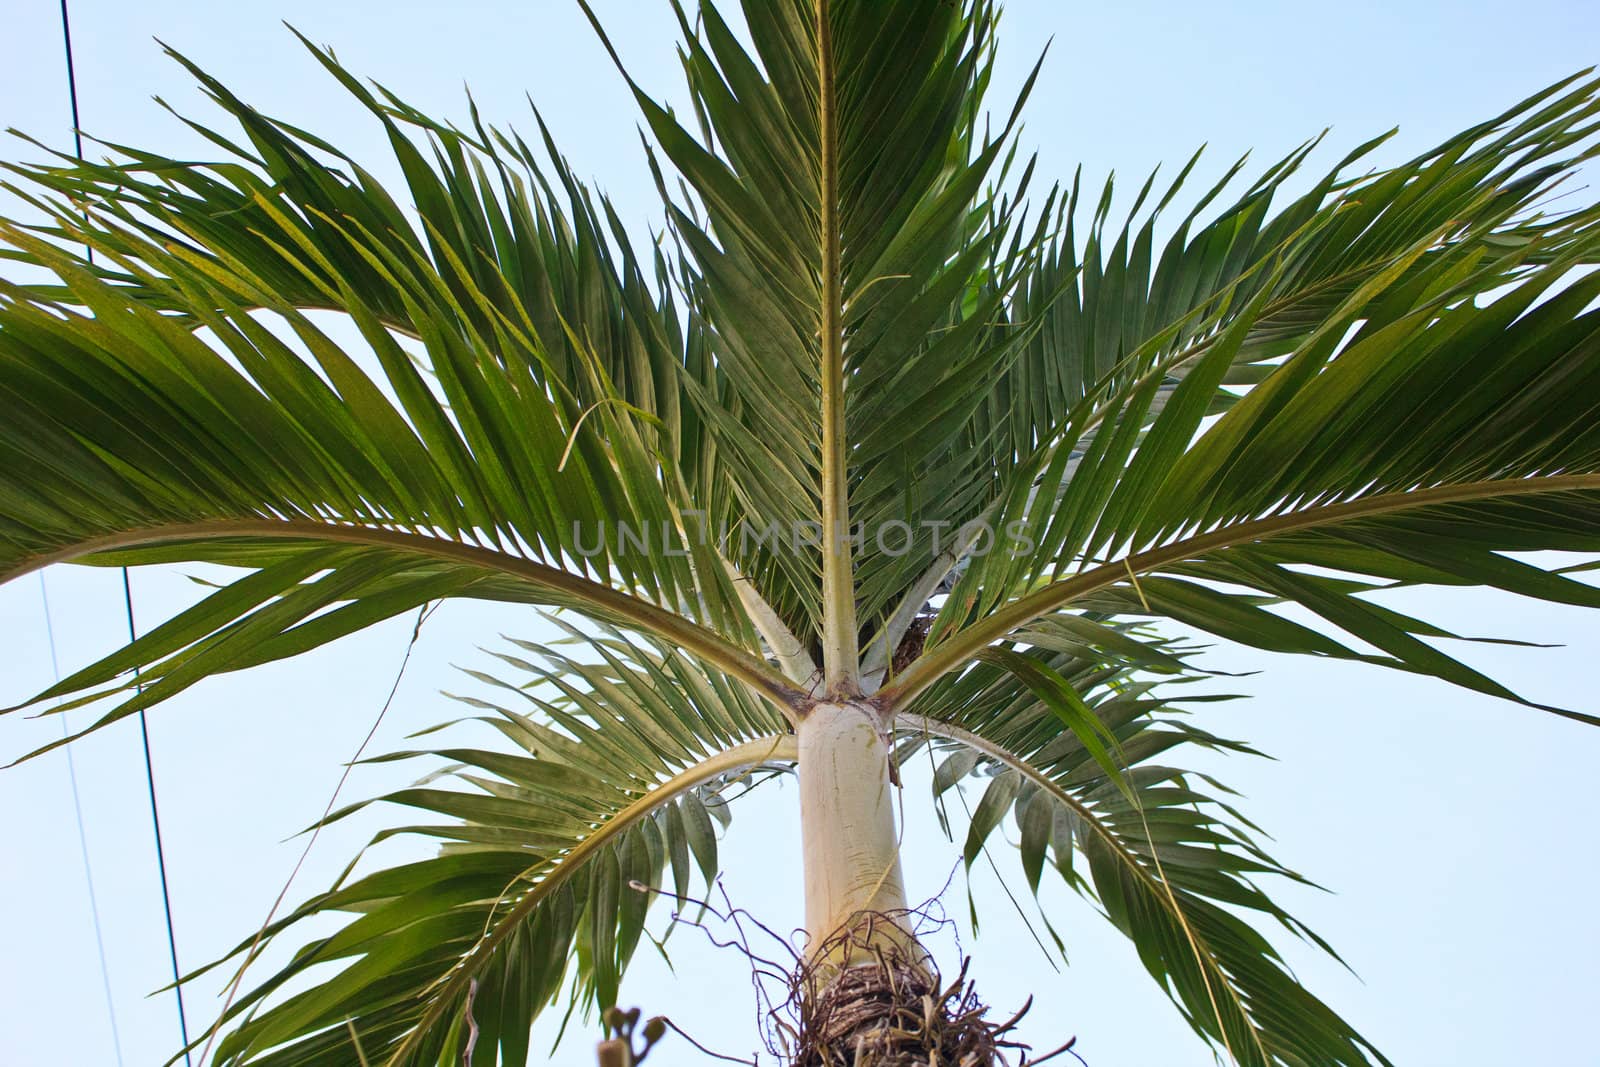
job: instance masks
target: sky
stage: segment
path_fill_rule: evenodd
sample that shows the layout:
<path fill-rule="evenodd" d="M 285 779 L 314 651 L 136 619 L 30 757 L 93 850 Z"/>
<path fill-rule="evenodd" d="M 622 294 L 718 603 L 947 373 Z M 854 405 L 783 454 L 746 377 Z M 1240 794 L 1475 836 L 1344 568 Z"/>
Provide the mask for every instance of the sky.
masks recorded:
<path fill-rule="evenodd" d="M 1279 938 L 1295 972 L 1400 1065 L 1478 1067 L 1516 1062 L 1600 1064 L 1589 1023 L 1600 978 L 1600 930 L 1591 887 L 1600 869 L 1589 811 L 1600 735 L 1575 723 L 1395 672 L 1217 647 L 1206 665 L 1251 674 L 1226 683 L 1252 699 L 1205 706 L 1197 725 L 1249 741 L 1275 758 L 1209 761 L 1276 841 L 1275 855 L 1328 890 L 1284 887 L 1281 900 L 1340 950 L 1349 969 Z M 1173 169 L 1204 141 L 1211 174 L 1250 148 L 1263 166 L 1329 126 L 1325 164 L 1375 133 L 1401 126 L 1383 161 L 1403 159 L 1600 58 L 1600 11 L 1580 2 L 1348 4 L 1316 9 L 1268 3 L 1078 5 L 1012 0 L 1003 17 L 994 102 L 1007 102 L 1042 47 L 1053 42 L 1021 132 L 1047 179 L 1121 174 L 1125 192 L 1161 161 Z M 488 119 L 532 130 L 524 93 L 538 105 L 576 170 L 607 191 L 643 240 L 659 216 L 629 97 L 573 3 L 294 3 L 78 2 L 72 8 L 83 124 L 91 134 L 180 157 L 212 154 L 152 97 L 204 118 L 207 110 L 190 77 L 162 55 L 156 37 L 186 53 L 258 107 L 313 130 L 390 177 L 381 131 L 340 92 L 281 24 L 285 20 L 430 114 L 465 119 L 464 83 Z M 178 1045 L 169 967 L 137 724 L 129 720 L 74 747 L 83 836 L 94 879 L 107 978 L 103 984 L 66 755 L 58 752 L 0 774 L 0 1064 L 156 1065 Z M 186 967 L 213 959 L 260 925 L 300 852 L 302 838 L 393 686 L 412 626 L 401 618 L 289 662 L 210 681 L 151 712 L 149 724 L 180 958 Z M 1078 1035 L 1077 1049 L 1093 1067 L 1184 1067 L 1212 1062 L 1118 935 L 1089 905 L 1049 883 L 1037 907 L 1022 891 L 1015 909 L 981 860 L 969 882 L 983 928 L 970 931 L 966 878 L 958 872 L 943 901 L 962 929 L 942 948 L 948 965 L 967 950 L 981 991 L 1002 1015 L 1035 996 L 1022 1033 L 1043 1049 Z M 1597 620 L 1577 610 L 1463 590 L 1404 594 L 1388 602 L 1462 632 L 1562 646 L 1475 645 L 1451 650 L 1532 699 L 1593 711 Z M 0 587 L 0 705 L 21 701 L 52 680 L 113 650 L 126 636 L 119 574 L 87 567 L 60 567 Z M 667 942 L 673 970 L 646 945 L 623 986 L 622 1003 L 668 1015 L 712 1049 L 745 1056 L 755 1048 L 755 1010 L 742 961 L 682 928 Z M 462 713 L 438 692 L 465 686 L 454 665 L 483 666 L 499 634 L 540 635 L 526 611 L 449 604 L 428 620 L 371 751 L 400 749 L 406 733 Z M 729 895 L 778 930 L 797 926 L 801 913 L 796 793 L 792 785 L 764 787 L 741 804 L 724 844 Z M 71 136 L 57 4 L 25 0 L 9 6 L 0 72 L 0 121 L 65 150 Z M 682 100 L 666 0 L 613 0 L 595 5 L 635 77 L 656 95 Z M 907 778 L 905 852 L 910 896 L 938 893 L 959 857 L 928 812 L 926 774 Z M 324 832 L 289 897 L 323 888 L 387 817 L 377 811 Z M 198 597 L 197 567 L 136 571 L 131 589 L 142 630 Z M 0 758 L 7 761 L 59 735 L 59 720 L 0 719 Z M 1070 967 L 1043 954 L 1022 919 L 1041 905 L 1067 943 Z M 356 772 L 344 800 L 404 784 L 419 771 L 389 764 Z M 575 1029 L 549 1061 L 562 1067 L 593 1063 L 588 1030 Z M 215 981 L 188 995 L 192 1028 L 216 1011 Z M 672 1038 L 655 1056 L 664 1065 L 712 1062 Z M 1015 855 L 995 841 L 993 864 L 1020 886 Z M 550 1047 L 559 1016 L 539 1021 L 535 1047 Z M 0 159 L 33 158 L 33 149 L 8 139 Z"/>

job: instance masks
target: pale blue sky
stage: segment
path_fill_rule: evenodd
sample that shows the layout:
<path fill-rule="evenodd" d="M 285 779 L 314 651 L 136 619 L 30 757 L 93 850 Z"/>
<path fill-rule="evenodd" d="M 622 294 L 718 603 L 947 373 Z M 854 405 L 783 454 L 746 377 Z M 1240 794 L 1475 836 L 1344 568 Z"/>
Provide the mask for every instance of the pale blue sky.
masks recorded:
<path fill-rule="evenodd" d="M 1589 813 L 1600 733 L 1431 682 L 1367 669 L 1218 649 L 1213 666 L 1265 672 L 1231 686 L 1255 699 L 1206 707 L 1200 725 L 1252 741 L 1279 760 L 1224 760 L 1224 779 L 1247 794 L 1246 811 L 1276 837 L 1278 857 L 1335 892 L 1284 891 L 1297 913 L 1336 944 L 1360 979 L 1286 941 L 1295 970 L 1397 1062 L 1408 1067 L 1600 1064 L 1589 1024 L 1600 977 L 1600 922 L 1591 911 L 1596 839 Z M 1579 2 L 1355 4 L 1319 8 L 1267 3 L 1073 5 L 1012 0 L 1001 23 L 1001 99 L 1051 35 L 1056 40 L 1027 114 L 1023 142 L 1039 149 L 1042 176 L 1066 179 L 1080 161 L 1092 181 L 1114 168 L 1133 185 L 1159 160 L 1176 165 L 1204 140 L 1214 169 L 1252 147 L 1265 163 L 1331 124 L 1326 161 L 1396 123 L 1403 128 L 1386 159 L 1408 156 L 1600 57 L 1600 13 Z M 344 62 L 437 116 L 464 118 L 464 80 L 489 119 L 530 128 L 522 93 L 532 94 L 579 173 L 596 179 L 640 233 L 657 218 L 628 96 L 572 4 L 295 2 L 255 5 L 80 0 L 73 8 L 83 122 L 92 133 L 179 156 L 211 154 L 149 98 L 204 113 L 191 79 L 160 55 L 156 35 L 222 76 L 244 99 L 322 134 L 362 160 L 387 161 L 381 134 L 301 50 L 279 19 L 334 47 Z M 265 914 L 300 848 L 285 838 L 313 820 L 392 683 L 410 625 L 397 620 L 305 658 L 203 685 L 151 714 L 181 958 L 193 966 L 248 935 Z M 115 1063 L 63 758 L 58 754 L 0 774 L 0 1065 Z M 1177 1067 L 1211 1062 L 1116 933 L 1086 905 L 1053 886 L 1044 901 L 1073 958 L 1071 969 L 1052 970 L 986 871 L 972 880 L 985 925 L 980 939 L 961 933 L 985 995 L 1006 1014 L 1030 991 L 1038 1003 L 1023 1032 L 1046 1048 L 1074 1033 L 1093 1067 Z M 78 747 L 77 761 L 124 1063 L 157 1064 L 177 1043 L 170 996 L 145 996 L 165 981 L 167 963 L 136 728 L 130 721 Z M 1566 643 L 1561 649 L 1466 648 L 1462 656 L 1537 700 L 1596 710 L 1590 671 L 1600 645 L 1595 617 L 1487 593 L 1413 594 L 1402 603 L 1463 632 Z M 672 939 L 675 978 L 646 946 L 622 999 L 670 1015 L 712 1047 L 745 1055 L 754 1047 L 753 1008 L 742 963 L 682 929 Z M 800 921 L 795 791 L 767 787 L 742 806 L 726 844 L 730 893 L 777 928 Z M 25 0 L 10 7 L 0 77 L 0 120 L 62 147 L 70 145 L 57 4 Z M 460 713 L 436 693 L 500 631 L 529 635 L 537 624 L 510 610 L 448 606 L 430 621 L 375 751 L 399 748 L 407 731 Z M 74 669 L 115 646 L 123 636 L 119 579 L 111 572 L 59 567 L 46 575 L 63 669 Z M 0 704 L 27 697 L 51 679 L 38 579 L 33 576 L 0 589 Z M 596 5 L 637 77 L 657 94 L 678 95 L 674 23 L 665 0 L 614 0 Z M 957 856 L 924 814 L 925 776 L 908 780 L 907 862 L 912 896 L 934 893 Z M 369 816 L 324 834 L 294 894 L 323 887 L 379 823 Z M 136 609 L 148 625 L 196 595 L 182 572 L 135 574 Z M 0 721 L 0 756 L 10 758 L 57 734 L 57 722 Z M 350 798 L 404 782 L 411 772 L 391 766 L 357 773 Z M 573 1033 L 552 1062 L 573 1067 L 593 1062 L 585 1033 Z M 707 1062 L 677 1041 L 657 1053 L 664 1065 Z M 190 1020 L 208 1020 L 216 1001 L 191 993 Z M 964 917 L 966 893 L 958 877 L 946 904 Z M 995 849 L 1000 869 L 1014 875 L 1015 859 Z M 539 1026 L 547 1048 L 555 1017 Z"/>

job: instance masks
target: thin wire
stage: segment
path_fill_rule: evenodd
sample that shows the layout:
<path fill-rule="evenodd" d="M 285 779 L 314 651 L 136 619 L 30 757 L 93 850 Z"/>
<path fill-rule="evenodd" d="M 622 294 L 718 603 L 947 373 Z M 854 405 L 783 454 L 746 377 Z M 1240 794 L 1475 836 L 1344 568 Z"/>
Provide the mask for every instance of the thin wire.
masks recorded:
<path fill-rule="evenodd" d="M 176 945 L 175 932 L 155 785 L 146 713 L 141 709 L 138 714 L 147 784 L 160 880 L 171 967 L 186 1066 L 193 1067 L 188 1050 L 190 1043 Z M 68 0 L 60 0 L 60 11 L 72 122 L 75 156 L 81 162 L 84 156 Z M 125 566 L 122 571 L 126 616 L 130 644 L 137 639 L 129 573 Z M 143 687 L 136 668 L 135 673 L 135 693 L 142 693 Z M 93 264 L 93 248 L 86 245 L 86 259 Z"/>
<path fill-rule="evenodd" d="M 75 68 L 67 0 L 61 0 L 60 7 L 65 52 L 75 151 L 76 156 L 81 162 L 83 155 L 81 129 L 75 73 Z M 88 253 L 92 258 L 92 249 Z"/>
<path fill-rule="evenodd" d="M 145 711 L 141 708 L 138 715 L 155 844 L 174 988 L 186 1064 L 192 1065 L 188 1049 L 190 1045 L 175 937 L 175 931 L 154 777 L 150 742 Z M 122 567 L 122 575 L 127 625 L 130 644 L 137 639 L 128 567 Z M 135 694 L 144 692 L 137 666 L 135 672 Z"/>
<path fill-rule="evenodd" d="M 64 751 L 66 756 L 81 856 L 87 888 L 97 953 L 102 977 L 103 990 L 117 1064 L 122 1067 L 123 1061 L 119 1030 L 109 976 L 108 963 L 85 829 L 83 812 L 75 767 L 74 747 L 66 744 Z M 54 680 L 59 684 L 61 677 L 45 575 L 42 570 L 39 574 L 39 584 L 44 616 L 45 628 Z M 63 739 L 69 736 L 68 720 L 66 712 L 60 712 Z"/>

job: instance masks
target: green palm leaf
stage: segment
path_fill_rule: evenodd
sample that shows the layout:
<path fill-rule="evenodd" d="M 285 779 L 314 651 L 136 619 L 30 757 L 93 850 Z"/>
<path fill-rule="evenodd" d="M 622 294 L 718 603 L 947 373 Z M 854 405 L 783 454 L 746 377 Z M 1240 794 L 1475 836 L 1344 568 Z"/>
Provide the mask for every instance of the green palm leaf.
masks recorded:
<path fill-rule="evenodd" d="M 1028 619 L 1116 586 L 1126 594 L 1117 610 L 1148 603 L 1135 578 L 1257 545 L 1279 552 L 1278 537 L 1305 544 L 1369 526 L 1398 531 L 1448 515 L 1458 546 L 1434 555 L 1436 580 L 1503 585 L 1509 565 L 1496 551 L 1593 549 L 1587 518 L 1599 482 L 1589 400 L 1594 348 L 1593 280 L 1562 281 L 1599 251 L 1593 209 L 1550 218 L 1528 215 L 1528 204 L 1590 154 L 1584 123 L 1596 110 L 1593 82 L 1564 93 L 1559 85 L 1395 173 L 1362 184 L 1353 210 L 1340 192 L 1264 255 L 1245 286 L 1225 285 L 1217 311 L 1194 306 L 1206 329 L 1201 340 L 1180 345 L 1181 322 L 1141 344 L 1074 407 L 1058 434 L 1015 474 L 991 521 L 996 529 L 1015 522 L 1037 551 L 1020 558 L 997 552 L 960 570 L 929 642 L 950 642 L 891 687 L 897 700 Z M 1248 577 L 1235 564 L 1225 580 L 1316 608 L 1317 579 Z M 1313 285 L 1315 297 L 1278 296 L 1286 281 L 1320 258 L 1342 273 L 1340 285 Z M 1327 234 L 1344 234 L 1349 210 L 1367 217 L 1354 242 L 1380 246 L 1371 260 L 1351 259 L 1349 235 L 1338 237 L 1338 259 L 1322 247 Z M 1442 674 L 1415 642 L 1377 642 L 1408 666 Z M 1311 300 L 1306 329 L 1274 326 L 1274 311 L 1299 299 Z M 1550 576 L 1519 582 L 1519 591 L 1559 599 L 1580 595 Z M 1371 205 L 1386 190 L 1400 219 L 1422 228 L 1389 227 Z M 1362 629 L 1360 602 L 1334 597 L 1342 620 Z M 1243 379 L 1246 389 L 1228 387 L 1244 360 L 1273 360 Z M 1482 186 L 1459 186 L 1457 170 L 1485 175 Z M 1395 541 L 1392 557 L 1423 553 L 1415 537 L 1410 552 Z M 960 562 L 951 555 L 936 572 L 941 580 Z M 1560 163 L 1531 166 L 1568 149 Z"/>
<path fill-rule="evenodd" d="M 1115 637 L 1123 656 L 1109 660 L 1082 638 L 1097 642 L 1082 617 L 1060 615 L 1027 635 L 1041 644 L 985 663 L 926 692 L 907 719 L 903 761 L 927 744 L 945 752 L 932 778 L 936 796 L 964 781 L 985 782 L 962 849 L 969 867 L 1008 814 L 1014 823 L 1023 874 L 1036 895 L 1047 860 L 1071 888 L 1100 905 L 1106 917 L 1133 942 L 1147 970 L 1180 1007 L 1193 1028 L 1240 1064 L 1388 1062 L 1360 1035 L 1296 982 L 1271 944 L 1241 914 L 1255 913 L 1331 952 L 1328 945 L 1278 906 L 1258 883 L 1263 875 L 1305 881 L 1273 860 L 1256 841 L 1253 825 L 1206 787 L 1228 793 L 1218 782 L 1165 763 L 1188 749 L 1252 750 L 1187 724 L 1182 695 L 1158 696 L 1156 686 L 1203 679 L 1182 667 L 1190 651 L 1123 631 Z M 1046 691 L 1048 685 L 1083 693 L 1088 725 L 1065 726 Z M 1158 661 L 1163 673 L 1151 674 L 1149 661 Z M 1105 766 L 1107 746 L 1118 764 Z"/>
<path fill-rule="evenodd" d="M 713 649 L 748 680 L 782 686 L 748 650 L 756 641 L 724 571 L 685 527 L 685 502 L 660 478 L 660 419 L 618 392 L 606 367 L 549 365 L 550 345 L 506 312 L 475 322 L 464 309 L 482 296 L 475 280 L 450 274 L 447 246 L 430 261 L 414 235 L 332 214 L 338 198 L 269 201 L 265 181 L 236 166 L 218 168 L 239 186 L 225 195 L 205 186 L 208 197 L 162 197 L 138 175 L 183 168 L 164 161 L 137 164 L 104 229 L 59 207 L 49 234 L 83 240 L 134 279 L 127 282 L 11 224 L 3 230 L 13 245 L 55 271 L 63 284 L 46 293 L 8 285 L 0 320 L 5 395 L 12 415 L 4 429 L 0 572 L 9 578 L 63 559 L 220 558 L 239 566 L 277 566 L 252 578 L 253 591 L 219 596 L 188 617 L 190 637 L 219 637 L 247 609 L 288 591 L 331 559 L 359 568 L 343 579 L 319 581 L 320 597 L 300 590 L 298 620 L 361 589 L 370 594 L 350 604 L 348 630 L 405 610 L 436 595 L 476 595 L 574 605 Z M 256 246 L 224 254 L 223 237 L 208 235 L 209 256 L 172 244 L 149 219 L 184 233 L 195 216 L 214 223 L 219 214 Z M 304 313 L 303 307 L 334 307 L 346 313 L 379 363 L 374 374 Z M 110 180 L 106 168 L 48 172 L 45 180 L 76 197 Z M 333 256 L 366 261 L 375 280 L 347 276 Z M 260 324 L 252 308 L 272 311 L 299 345 Z M 269 145 L 268 160 L 287 156 L 296 142 L 282 130 Z M 299 283 L 269 288 L 258 259 Z M 424 372 L 396 332 L 418 338 Z M 587 369 L 588 395 L 566 388 Z M 327 556 L 336 543 L 370 550 Z M 46 499 L 34 488 L 47 478 L 56 489 Z M 309 233 L 306 218 L 325 220 L 324 232 Z M 188 318 L 162 313 L 162 306 L 185 306 Z M 202 326 L 219 340 L 213 347 L 195 335 Z M 260 209 L 252 218 L 234 211 L 241 202 Z M 353 195 L 324 170 L 322 183 Z M 624 522 L 644 538 L 615 536 Z M 121 657 L 119 669 L 153 664 Z M 263 122 L 235 101 L 236 114 Z M 324 623 L 324 641 L 341 631 Z"/>
<path fill-rule="evenodd" d="M 536 643 L 519 642 L 499 657 L 521 682 L 474 670 L 483 696 L 462 696 L 500 736 L 500 746 L 400 752 L 379 760 L 442 758 L 457 788 L 443 788 L 437 772 L 419 784 L 329 815 L 329 823 L 378 801 L 421 812 L 432 821 L 384 830 L 374 843 L 402 833 L 438 843 L 435 857 L 342 880 L 269 927 L 267 940 L 288 936 L 318 916 L 349 916 L 336 933 L 306 941 L 287 965 L 237 999 L 224 1020 L 236 1025 L 216 1046 L 218 1063 L 358 1063 L 358 1053 L 390 1063 L 462 1062 L 468 1034 L 477 1031 L 472 1063 L 529 1063 L 529 1025 L 565 991 L 582 1004 L 612 1005 L 623 968 L 639 945 L 649 904 L 668 876 L 678 895 L 688 895 L 693 868 L 709 887 L 720 867 L 710 805 L 726 807 L 719 791 L 758 772 L 791 768 L 795 750 L 781 717 L 741 685 L 701 669 L 669 646 L 568 629 L 568 640 L 582 642 L 593 663 Z M 309 969 L 338 968 L 308 990 L 283 997 L 279 992 Z M 256 952 L 247 941 L 233 955 Z"/>

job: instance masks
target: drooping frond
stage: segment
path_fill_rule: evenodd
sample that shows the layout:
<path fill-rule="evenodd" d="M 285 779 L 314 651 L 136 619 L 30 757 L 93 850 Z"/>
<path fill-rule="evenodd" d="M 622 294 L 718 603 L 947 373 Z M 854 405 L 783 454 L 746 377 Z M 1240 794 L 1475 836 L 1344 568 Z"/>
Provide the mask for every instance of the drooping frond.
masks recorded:
<path fill-rule="evenodd" d="M 424 823 L 385 830 L 374 843 L 402 833 L 438 842 L 437 856 L 344 879 L 269 928 L 269 938 L 292 936 L 310 919 L 342 916 L 338 932 L 308 940 L 286 966 L 239 997 L 224 1021 L 233 1026 L 215 1046 L 218 1064 L 462 1064 L 469 1039 L 474 1041 L 471 1064 L 528 1064 L 530 1025 L 566 988 L 582 1005 L 614 1005 L 619 977 L 643 936 L 646 914 L 664 879 L 679 896 L 689 895 L 694 870 L 709 887 L 719 865 L 714 818 L 726 821 L 726 786 L 793 765 L 794 745 L 781 717 L 737 682 L 705 670 L 668 645 L 567 629 L 586 657 L 517 640 L 496 672 L 470 671 L 481 684 L 464 697 L 505 742 L 492 748 L 439 747 L 381 757 L 385 760 L 431 757 L 448 761 L 455 788 L 445 788 L 437 771 L 419 784 L 332 814 L 330 822 L 378 801 L 425 813 Z M 314 970 L 316 983 L 289 996 L 278 991 Z"/>
<path fill-rule="evenodd" d="M 632 261 L 609 262 L 592 205 L 574 184 L 567 216 L 530 169 L 520 177 L 483 142 L 428 125 L 439 159 L 430 169 L 375 99 L 424 215 L 420 233 L 358 166 L 353 179 L 315 160 L 320 141 L 263 118 L 209 80 L 212 92 L 248 130 L 255 154 L 205 168 L 135 154 L 130 162 L 26 172 L 61 196 L 97 204 L 84 220 L 65 200 L 37 200 L 54 218 L 41 232 L 0 223 L 6 242 L 60 280 L 41 289 L 0 282 L 0 389 L 8 414 L 0 431 L 0 576 L 8 578 L 53 561 L 220 560 L 256 571 L 148 639 L 76 679 L 95 686 L 142 665 L 168 675 L 155 656 L 179 656 L 184 682 L 302 650 L 439 596 L 478 596 L 565 605 L 670 638 L 783 700 L 787 687 L 765 663 L 725 566 L 685 524 L 690 506 L 670 468 L 681 338 L 667 307 L 653 303 Z M 360 337 L 357 351 L 303 309 L 337 309 Z M 84 241 L 99 255 L 97 268 L 64 245 Z M 343 609 L 300 625 L 335 603 Z"/>
<path fill-rule="evenodd" d="M 936 758 L 932 787 L 942 812 L 951 805 L 945 795 L 963 783 L 982 784 L 961 849 L 969 867 L 1005 820 L 1013 822 L 1023 876 L 1036 895 L 1047 863 L 1074 890 L 1100 906 L 1108 919 L 1133 942 L 1145 967 L 1181 1009 L 1193 1028 L 1242 1067 L 1297 1063 L 1359 1066 L 1387 1062 L 1367 1041 L 1301 985 L 1249 915 L 1328 949 L 1327 945 L 1274 902 L 1261 883 L 1264 875 L 1304 881 L 1263 852 L 1255 828 L 1223 796 L 1229 792 L 1212 778 L 1168 764 L 1187 749 L 1251 750 L 1188 724 L 1182 694 L 1156 690 L 1164 684 L 1200 680 L 1184 668 L 1186 653 L 1169 642 L 1064 613 L 1043 619 L 1024 636 L 1029 645 L 992 658 L 926 692 L 902 722 L 901 759 Z M 1053 933 L 1060 917 L 1044 916 Z"/>

